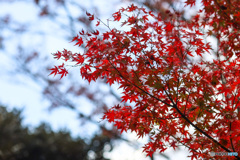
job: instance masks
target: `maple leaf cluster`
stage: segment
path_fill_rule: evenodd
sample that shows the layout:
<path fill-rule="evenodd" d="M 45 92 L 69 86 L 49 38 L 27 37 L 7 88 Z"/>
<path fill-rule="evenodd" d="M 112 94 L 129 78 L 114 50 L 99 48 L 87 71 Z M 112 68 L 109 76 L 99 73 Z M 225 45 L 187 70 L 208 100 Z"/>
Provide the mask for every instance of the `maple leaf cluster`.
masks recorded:
<path fill-rule="evenodd" d="M 122 22 L 122 27 L 126 25 L 129 30 L 112 29 L 98 18 L 96 26 L 105 25 L 109 30 L 102 34 L 97 30 L 91 32 L 82 30 L 73 40 L 77 46 L 85 45 L 85 53 L 75 53 L 65 50 L 54 54 L 56 59 L 64 59 L 65 63 L 69 61 L 74 62 L 80 67 L 81 76 L 89 82 L 102 78 L 106 78 L 108 84 L 117 83 L 123 91 L 122 102 L 108 110 L 103 117 L 114 124 L 121 132 L 130 130 L 136 132 L 139 137 L 150 135 L 151 141 L 144 146 L 144 151 L 150 156 L 155 152 L 164 152 L 168 147 L 176 148 L 183 145 L 189 149 L 191 159 L 212 158 L 209 152 L 237 152 L 240 156 L 240 107 L 239 101 L 240 93 L 239 89 L 240 81 L 240 47 L 239 43 L 240 25 L 240 5 L 237 0 L 231 0 L 231 4 L 228 0 L 202 0 L 203 8 L 199 13 L 187 21 L 182 18 L 182 14 L 176 11 L 165 11 L 169 15 L 168 19 L 145 9 L 132 5 L 126 8 L 122 8 L 113 15 L 113 21 Z M 62 79 L 68 72 L 62 65 L 51 69 L 53 75 L 60 74 Z M 209 36 L 215 37 L 219 47 L 215 50 L 205 39 Z M 185 4 L 191 6 L 195 5 L 195 0 L 187 0 Z M 240 159 L 239 156 L 220 157 L 226 159 Z M 89 20 L 94 21 L 94 15 L 87 13 Z M 205 58 L 211 54 L 215 57 L 212 59 Z M 125 105 L 127 102 L 134 102 L 134 105 Z"/>

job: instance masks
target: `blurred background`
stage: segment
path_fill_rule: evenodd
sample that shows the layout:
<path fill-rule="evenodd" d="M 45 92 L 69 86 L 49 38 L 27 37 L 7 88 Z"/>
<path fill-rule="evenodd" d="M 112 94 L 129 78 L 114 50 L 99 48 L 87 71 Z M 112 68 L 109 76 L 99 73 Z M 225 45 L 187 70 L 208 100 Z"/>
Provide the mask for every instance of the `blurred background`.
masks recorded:
<path fill-rule="evenodd" d="M 102 80 L 90 84 L 80 78 L 79 68 L 71 68 L 68 76 L 60 80 L 59 77 L 48 76 L 50 72 L 49 69 L 61 62 L 59 62 L 53 59 L 52 53 L 66 49 L 76 52 L 80 52 L 83 48 L 74 47 L 70 41 L 80 30 L 84 29 L 93 30 L 95 25 L 87 19 L 86 11 L 103 20 L 109 19 L 113 13 L 122 7 L 126 7 L 133 3 L 158 13 L 159 12 L 164 15 L 167 9 L 173 10 L 174 9 L 185 13 L 183 18 L 188 18 L 194 15 L 194 9 L 184 8 L 183 2 L 176 0 L 0 0 L 0 159 L 7 160 L 63 160 L 74 159 L 85 160 L 104 160 L 108 159 L 115 160 L 164 160 L 187 159 L 187 151 L 180 147 L 174 151 L 170 149 L 164 154 L 155 153 L 152 157 L 146 157 L 141 148 L 148 139 L 147 135 L 144 139 L 137 139 L 134 133 L 124 133 L 121 135 L 110 123 L 100 120 L 104 112 L 112 106 L 120 102 L 121 92 L 116 84 L 111 87 Z M 102 27 L 102 32 L 107 28 Z"/>

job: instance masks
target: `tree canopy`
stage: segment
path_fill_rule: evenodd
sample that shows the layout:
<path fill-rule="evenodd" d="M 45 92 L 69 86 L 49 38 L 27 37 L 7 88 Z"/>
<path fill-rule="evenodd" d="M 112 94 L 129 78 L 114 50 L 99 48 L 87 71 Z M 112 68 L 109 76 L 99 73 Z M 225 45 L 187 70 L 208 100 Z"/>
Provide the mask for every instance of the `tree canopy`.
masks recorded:
<path fill-rule="evenodd" d="M 102 33 L 98 30 L 83 30 L 72 39 L 76 46 L 84 46 L 85 50 L 81 53 L 74 53 L 65 49 L 61 52 L 53 53 L 55 59 L 64 59 L 64 63 L 51 69 L 51 74 L 58 74 L 62 77 L 67 75 L 69 70 L 65 68 L 65 63 L 73 62 L 80 67 L 80 75 L 89 82 L 95 81 L 99 78 L 105 78 L 108 84 L 118 83 L 123 92 L 121 102 L 105 112 L 103 118 L 114 124 L 121 132 L 130 130 L 136 132 L 139 137 L 150 135 L 151 141 L 144 146 L 144 150 L 151 156 L 155 152 L 163 152 L 169 147 L 176 148 L 181 145 L 189 149 L 191 159 L 212 159 L 210 152 L 227 152 L 233 156 L 224 156 L 223 159 L 240 159 L 240 143 L 239 82 L 239 50 L 240 5 L 237 0 L 201 0 L 202 6 L 198 13 L 187 20 L 183 17 L 183 13 L 173 9 L 165 11 L 166 15 L 155 13 L 144 8 L 133 5 L 121 9 L 113 14 L 111 21 L 121 23 L 121 27 L 113 28 L 107 23 L 86 11 L 89 20 L 96 22 L 96 27 L 103 25 L 109 30 Z M 196 0 L 185 0 L 185 6 L 195 6 Z M 212 37 L 217 47 L 207 41 L 207 37 Z"/>
<path fill-rule="evenodd" d="M 1 136 L 0 145 L 0 159 L 3 160 L 61 160 L 87 160 L 91 159 L 102 160 L 109 160 L 102 154 L 111 150 L 106 150 L 106 145 L 110 146 L 107 148 L 111 149 L 112 145 L 110 140 L 108 137 L 101 134 L 97 135 L 90 139 L 90 142 L 80 138 L 72 138 L 69 131 L 64 130 L 56 132 L 53 131 L 50 126 L 45 123 L 43 123 L 34 129 L 29 129 L 29 127 L 23 126 L 22 122 L 21 111 L 16 109 L 9 112 L 6 108 L 1 106 L 0 109 L 0 138 Z"/>

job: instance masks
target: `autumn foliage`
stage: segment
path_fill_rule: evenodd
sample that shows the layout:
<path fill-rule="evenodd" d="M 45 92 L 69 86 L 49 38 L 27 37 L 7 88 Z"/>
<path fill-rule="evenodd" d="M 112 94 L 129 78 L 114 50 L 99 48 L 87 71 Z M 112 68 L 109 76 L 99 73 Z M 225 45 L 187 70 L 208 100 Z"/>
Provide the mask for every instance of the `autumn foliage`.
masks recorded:
<path fill-rule="evenodd" d="M 73 62 L 80 67 L 81 76 L 89 82 L 102 78 L 106 79 L 108 84 L 117 83 L 123 91 L 122 102 L 108 110 L 103 117 L 114 124 L 121 132 L 130 130 L 136 132 L 139 137 L 150 135 L 151 141 L 144 146 L 144 150 L 149 156 L 156 152 L 164 152 L 168 147 L 176 148 L 183 145 L 189 149 L 191 159 L 209 158 L 234 159 L 240 159 L 240 77 L 240 46 L 239 42 L 240 28 L 240 3 L 236 0 L 202 0 L 203 7 L 195 16 L 188 20 L 184 19 L 182 13 L 172 10 L 166 10 L 167 17 L 152 12 L 134 5 L 124 8 L 113 14 L 113 21 L 120 23 L 125 29 L 119 29 L 113 28 L 97 18 L 96 28 L 100 25 L 105 25 L 108 31 L 101 33 L 97 30 L 93 31 L 82 30 L 73 40 L 77 46 L 84 46 L 86 50 L 82 53 L 76 53 L 66 50 L 53 54 L 56 59 L 62 59 L 66 62 Z M 53 67 L 51 74 L 65 76 L 69 71 L 62 65 Z M 238 156 L 211 157 L 209 152 L 237 152 Z M 195 0 L 188 0 L 184 3 L 190 7 L 195 5 Z M 207 37 L 212 37 L 217 46 L 215 47 L 207 41 Z M 93 14 L 86 13 L 90 21 L 96 20 Z"/>

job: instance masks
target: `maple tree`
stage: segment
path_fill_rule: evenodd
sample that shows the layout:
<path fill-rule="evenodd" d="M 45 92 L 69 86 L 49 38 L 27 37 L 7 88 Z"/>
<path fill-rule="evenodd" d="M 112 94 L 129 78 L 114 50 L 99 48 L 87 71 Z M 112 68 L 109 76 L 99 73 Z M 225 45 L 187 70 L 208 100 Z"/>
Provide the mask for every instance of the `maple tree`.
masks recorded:
<path fill-rule="evenodd" d="M 0 48 L 0 57 L 6 63 L 1 63 L 1 67 L 4 68 L 1 80 L 12 85 L 19 85 L 24 84 L 24 88 L 27 88 L 40 95 L 47 103 L 42 105 L 43 100 L 40 107 L 48 107 L 53 113 L 61 107 L 63 107 L 74 114 L 78 115 L 76 123 L 80 123 L 82 128 L 87 126 L 91 134 L 97 132 L 97 134 L 101 133 L 111 138 L 111 143 L 117 140 L 119 145 L 119 143 L 123 143 L 136 150 L 139 146 L 140 141 L 136 142 L 124 135 L 120 135 L 113 125 L 110 126 L 106 121 L 98 122 L 99 115 L 107 109 L 111 104 L 121 101 L 120 96 L 115 90 L 104 83 L 105 79 L 97 82 L 97 87 L 90 87 L 86 85 L 87 82 L 80 81 L 76 78 L 73 78 L 74 74 L 71 74 L 63 80 L 59 81 L 46 77 L 49 68 L 52 64 L 51 55 L 46 55 L 54 45 L 49 42 L 49 38 L 57 39 L 54 43 L 59 44 L 58 41 L 63 41 L 68 42 L 74 35 L 78 33 L 79 27 L 87 28 L 91 30 L 94 28 L 93 23 L 86 18 L 85 14 L 85 10 L 91 11 L 94 10 L 96 16 L 102 17 L 108 15 L 109 9 L 108 12 L 100 12 L 105 7 L 94 3 L 87 5 L 81 1 L 73 0 L 70 1 L 60 0 L 47 1 L 43 0 L 33 0 L 28 2 L 12 0 L 13 1 L 5 1 L 1 1 L 2 13 L 0 16 L 1 25 Z M 125 5 L 130 2 L 134 2 L 135 4 L 147 6 L 154 12 L 164 10 L 166 4 L 175 2 L 172 0 L 140 0 L 117 0 L 107 6 L 113 5 L 112 10 L 116 6 Z M 22 8 L 24 12 L 13 9 L 7 9 L 7 7 L 14 8 L 15 5 L 18 8 Z M 168 155 L 156 153 L 152 159 L 156 156 L 162 156 L 167 159 Z M 88 104 L 79 103 L 82 98 L 87 99 Z M 19 94 L 11 89 L 10 90 L 13 94 L 12 96 Z M 114 150 L 118 150 L 118 144 L 110 154 L 114 154 Z M 95 129 L 90 131 L 89 125 L 94 126 Z M 30 40 L 34 37 L 38 37 L 35 42 Z M 32 86 L 31 84 L 38 86 L 39 90 Z M 74 14 L 76 9 L 79 14 Z M 100 88 L 104 87 L 107 89 L 101 90 Z M 164 1 L 164 5 L 159 3 Z M 91 111 L 86 113 L 86 109 Z M 83 136 L 80 132 L 78 136 Z M 32 15 L 36 18 L 31 19 Z M 107 1 L 101 1 L 102 4 Z M 43 25 L 47 27 L 39 27 Z M 47 21 L 52 23 L 45 23 Z M 23 80 L 28 79 L 28 81 Z M 103 100 L 108 99 L 108 101 Z"/>
<path fill-rule="evenodd" d="M 183 145 L 188 148 L 192 159 L 205 158 L 210 159 L 210 152 L 236 152 L 240 155 L 240 136 L 239 89 L 239 39 L 240 5 L 237 0 L 202 0 L 203 7 L 198 14 L 187 21 L 181 18 L 181 13 L 174 11 L 166 11 L 170 18 L 166 19 L 162 16 L 133 5 L 127 8 L 123 8 L 113 14 L 114 21 L 118 22 L 123 19 L 122 26 L 128 26 L 129 30 L 125 31 L 114 29 L 98 19 L 97 25 L 104 24 L 110 30 L 102 34 L 97 30 L 90 32 L 82 30 L 73 40 L 78 46 L 85 45 L 86 49 L 82 54 L 65 50 L 54 54 L 57 59 L 62 58 L 66 61 L 76 62 L 80 67 L 81 76 L 90 82 L 100 78 L 106 78 L 108 84 L 118 83 L 123 90 L 122 102 L 135 102 L 127 106 L 122 103 L 113 107 L 106 112 L 103 118 L 115 124 L 122 132 L 129 130 L 136 132 L 139 137 L 149 134 L 152 141 L 145 145 L 144 150 L 150 155 L 157 151 L 163 152 L 169 147 L 175 148 L 179 145 Z M 51 74 L 60 74 L 62 79 L 68 72 L 63 64 L 52 69 Z M 210 36 L 214 37 L 217 42 L 217 47 L 215 50 L 205 39 Z M 186 0 L 186 5 L 191 6 L 195 5 L 195 0 Z M 240 159 L 237 155 L 236 156 L 220 157 L 224 159 Z M 94 20 L 94 15 L 87 13 L 89 20 Z M 211 60 L 206 58 L 210 54 L 214 56 Z"/>

